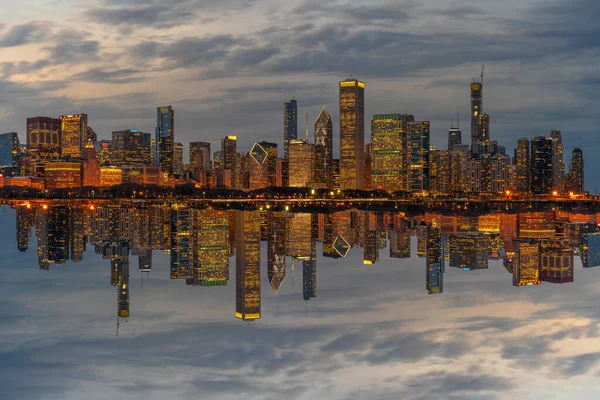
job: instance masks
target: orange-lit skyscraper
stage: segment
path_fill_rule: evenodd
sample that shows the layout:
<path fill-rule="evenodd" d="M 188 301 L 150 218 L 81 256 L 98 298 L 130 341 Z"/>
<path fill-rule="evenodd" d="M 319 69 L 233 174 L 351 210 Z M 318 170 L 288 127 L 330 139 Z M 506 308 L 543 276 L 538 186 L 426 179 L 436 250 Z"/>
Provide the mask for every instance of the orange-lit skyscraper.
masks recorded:
<path fill-rule="evenodd" d="M 236 231 L 238 235 L 236 239 L 236 317 L 243 320 L 254 320 L 261 318 L 261 298 L 260 275 L 260 211 L 236 211 Z"/>
<path fill-rule="evenodd" d="M 562 283 L 573 282 L 573 251 L 569 240 L 558 237 L 552 238 L 542 239 L 540 246 L 541 263 L 540 280 L 545 282 Z"/>
<path fill-rule="evenodd" d="M 315 163 L 315 145 L 309 143 L 304 139 L 302 140 L 291 140 L 289 146 L 289 177 L 288 186 L 293 187 L 307 187 L 312 186 L 313 183 Z"/>
<path fill-rule="evenodd" d="M 331 117 L 324 106 L 319 114 L 315 123 L 315 168 L 314 179 L 316 184 L 323 185 L 329 188 L 332 188 L 332 175 L 333 153 L 333 130 Z"/>
<path fill-rule="evenodd" d="M 59 117 L 61 124 L 61 131 L 60 135 L 61 139 L 61 154 L 63 158 L 67 157 L 80 158 L 82 153 L 87 136 L 87 122 L 88 124 L 87 114 L 79 114 L 75 115 L 68 115 Z"/>
<path fill-rule="evenodd" d="M 364 121 L 365 96 L 364 98 L 365 87 L 364 83 L 355 79 L 348 79 L 339 83 L 340 134 L 340 189 L 364 189 L 364 150 L 365 146 L 364 137 Z"/>
<path fill-rule="evenodd" d="M 60 137 L 61 131 L 61 120 L 47 117 L 36 117 L 27 119 L 27 152 L 32 161 L 57 161 L 60 157 L 61 141 Z"/>
<path fill-rule="evenodd" d="M 519 286 L 537 284 L 541 284 L 540 275 L 540 247 L 538 242 L 534 240 L 530 240 L 528 241 L 521 241 L 517 243 L 517 249 L 513 272 L 513 286 Z"/>

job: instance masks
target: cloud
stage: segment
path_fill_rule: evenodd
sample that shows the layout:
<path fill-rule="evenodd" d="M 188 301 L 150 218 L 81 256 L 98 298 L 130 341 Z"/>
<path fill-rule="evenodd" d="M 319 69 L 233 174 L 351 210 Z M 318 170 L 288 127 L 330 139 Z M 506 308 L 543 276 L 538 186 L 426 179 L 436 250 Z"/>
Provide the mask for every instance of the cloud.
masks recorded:
<path fill-rule="evenodd" d="M 53 39 L 54 45 L 45 47 L 45 50 L 48 51 L 50 58 L 54 64 L 60 64 L 80 62 L 90 62 L 99 59 L 99 53 L 101 46 L 100 41 L 86 39 L 86 34 L 70 30 L 61 30 Z"/>
<path fill-rule="evenodd" d="M 98 68 L 93 68 L 83 72 L 72 76 L 71 79 L 96 83 L 105 83 L 122 84 L 143 81 L 144 79 L 139 76 L 140 71 L 136 69 L 105 70 Z"/>
<path fill-rule="evenodd" d="M 45 31 L 42 23 L 31 22 L 25 24 L 12 26 L 9 30 L 0 37 L 0 48 L 5 47 L 13 47 L 41 41 L 45 36 Z"/>

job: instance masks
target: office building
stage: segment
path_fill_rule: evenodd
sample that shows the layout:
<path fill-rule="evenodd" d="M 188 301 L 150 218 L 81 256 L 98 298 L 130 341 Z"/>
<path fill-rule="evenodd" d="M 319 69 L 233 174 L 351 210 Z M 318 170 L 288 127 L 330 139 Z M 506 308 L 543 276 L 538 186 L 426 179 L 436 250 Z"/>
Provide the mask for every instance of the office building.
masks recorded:
<path fill-rule="evenodd" d="M 82 186 L 82 163 L 78 161 L 66 162 L 59 161 L 55 162 L 50 162 L 45 164 L 45 170 L 46 188 L 49 189 L 74 188 L 78 188 Z"/>
<path fill-rule="evenodd" d="M 573 251 L 569 240 L 560 237 L 541 239 L 540 250 L 541 259 L 540 276 L 540 280 L 544 282 L 563 283 L 573 282 Z"/>
<path fill-rule="evenodd" d="M 315 162 L 315 145 L 309 143 L 305 140 L 291 140 L 289 146 L 289 178 L 288 187 L 309 187 L 313 185 Z"/>
<path fill-rule="evenodd" d="M 78 114 L 76 115 L 72 115 L 60 116 L 61 130 L 60 136 L 61 144 L 61 155 L 63 159 L 68 158 L 80 158 L 85 144 L 87 141 L 87 133 L 88 123 L 87 114 Z"/>
<path fill-rule="evenodd" d="M 175 207 L 171 212 L 171 231 L 170 254 L 170 261 L 171 279 L 182 279 L 193 278 L 193 238 L 192 233 L 193 229 L 192 218 L 192 209 L 185 207 Z"/>
<path fill-rule="evenodd" d="M 190 169 L 196 175 L 198 170 L 202 170 L 206 171 L 211 169 L 211 152 L 210 143 L 206 142 L 191 142 L 189 149 L 189 155 Z"/>
<path fill-rule="evenodd" d="M 12 132 L 10 133 L 0 134 L 0 172 L 6 176 L 18 175 L 20 148 L 18 133 Z"/>
<path fill-rule="evenodd" d="M 194 284 L 202 286 L 221 286 L 226 285 L 229 279 L 228 228 L 229 230 L 227 212 L 211 209 L 204 210 L 192 210 L 193 222 L 193 276 Z"/>
<path fill-rule="evenodd" d="M 298 139 L 297 111 L 297 102 L 294 98 L 288 102 L 284 103 L 284 160 L 287 161 L 289 156 L 289 149 L 290 141 Z"/>
<path fill-rule="evenodd" d="M 462 144 L 462 133 L 459 127 L 455 127 L 452 125 L 449 130 L 448 135 L 448 151 L 452 152 L 453 150 L 454 152 L 454 147 Z"/>
<path fill-rule="evenodd" d="M 533 285 L 541 284 L 540 275 L 540 248 L 539 243 L 535 240 L 530 240 L 528 241 L 519 241 L 517 244 L 517 250 L 514 261 L 513 270 L 513 286 Z"/>
<path fill-rule="evenodd" d="M 565 167 L 564 163 L 562 139 L 561 132 L 558 130 L 551 130 L 550 138 L 552 142 L 552 190 L 556 190 L 560 193 L 563 193 L 565 188 Z"/>
<path fill-rule="evenodd" d="M 42 117 L 27 118 L 27 153 L 31 160 L 35 162 L 42 161 L 58 161 L 61 155 L 61 119 Z"/>
<path fill-rule="evenodd" d="M 240 181 L 236 179 L 239 171 L 239 167 L 237 149 L 237 136 L 227 136 L 221 140 L 222 158 L 220 163 L 222 166 L 224 185 L 227 188 L 237 188 Z"/>
<path fill-rule="evenodd" d="M 408 137 L 408 175 L 409 185 L 408 189 L 412 192 L 421 192 L 429 190 L 430 154 L 430 126 L 429 121 L 413 121 L 407 123 Z"/>
<path fill-rule="evenodd" d="M 520 193 L 529 193 L 531 188 L 531 170 L 530 147 L 529 140 L 525 138 L 520 138 L 518 141 L 515 156 L 516 189 Z"/>
<path fill-rule="evenodd" d="M 236 240 L 236 317 L 240 319 L 248 321 L 260 319 L 261 315 L 260 259 L 260 211 L 235 211 L 236 231 L 239 236 Z"/>
<path fill-rule="evenodd" d="M 569 166 L 569 172 L 567 176 L 568 185 L 568 190 L 576 194 L 580 194 L 584 193 L 585 189 L 584 184 L 584 166 L 582 150 L 578 148 L 575 148 L 572 153 Z"/>
<path fill-rule="evenodd" d="M 348 79 L 339 83 L 340 136 L 340 189 L 364 189 L 364 169 L 365 159 L 364 150 L 365 146 L 364 137 L 364 123 L 365 99 L 364 95 L 365 87 L 364 83 L 355 79 Z"/>
<path fill-rule="evenodd" d="M 156 137 L 157 151 L 156 151 L 158 163 L 162 171 L 173 175 L 174 169 L 174 111 L 172 106 L 157 107 L 157 124 L 155 133 Z"/>
<path fill-rule="evenodd" d="M 331 117 L 323 105 L 323 107 L 316 120 L 314 129 L 315 141 L 315 154 L 314 177 L 314 182 L 320 186 L 331 188 L 332 186 L 333 143 L 333 130 Z"/>
<path fill-rule="evenodd" d="M 553 170 L 552 139 L 549 139 L 543 136 L 538 136 L 531 141 L 531 190 L 533 194 L 550 194 L 553 190 Z"/>
<path fill-rule="evenodd" d="M 407 122 L 414 122 L 414 116 L 405 114 L 375 114 L 371 123 L 371 142 L 373 146 L 372 155 L 372 185 L 374 189 L 393 190 L 408 190 L 407 150 L 408 148 L 407 133 Z"/>
<path fill-rule="evenodd" d="M 151 162 L 151 134 L 132 129 L 121 131 L 113 131 L 111 147 L 112 154 L 111 159 L 113 165 L 118 166 L 125 164 L 140 164 L 149 165 Z"/>
<path fill-rule="evenodd" d="M 174 151 L 173 155 L 174 163 L 174 173 L 179 175 L 183 174 L 185 167 L 183 159 L 183 145 L 180 143 L 175 143 L 174 146 Z"/>

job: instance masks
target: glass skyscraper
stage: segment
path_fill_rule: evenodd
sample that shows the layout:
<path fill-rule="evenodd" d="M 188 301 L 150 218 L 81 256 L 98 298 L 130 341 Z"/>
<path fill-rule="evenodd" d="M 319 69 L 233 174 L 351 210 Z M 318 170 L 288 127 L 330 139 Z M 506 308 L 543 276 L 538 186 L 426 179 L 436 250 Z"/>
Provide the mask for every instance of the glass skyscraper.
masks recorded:
<path fill-rule="evenodd" d="M 332 187 L 332 175 L 333 153 L 333 131 L 331 118 L 324 105 L 316 120 L 315 125 L 315 170 L 314 177 L 315 183 L 324 185 L 330 188 Z"/>
<path fill-rule="evenodd" d="M 14 132 L 9 133 L 0 134 L 0 171 L 6 175 L 12 175 L 16 173 L 18 168 L 20 148 L 18 134 Z"/>
<path fill-rule="evenodd" d="M 156 133 L 157 155 L 156 159 L 160 167 L 161 171 L 171 174 L 174 172 L 174 113 L 172 106 L 157 107 L 157 120 Z"/>
<path fill-rule="evenodd" d="M 340 189 L 364 189 L 364 173 L 365 159 L 364 150 L 365 145 L 364 140 L 364 115 L 365 99 L 364 97 L 365 87 L 364 83 L 355 79 L 348 79 L 339 83 L 340 136 Z"/>

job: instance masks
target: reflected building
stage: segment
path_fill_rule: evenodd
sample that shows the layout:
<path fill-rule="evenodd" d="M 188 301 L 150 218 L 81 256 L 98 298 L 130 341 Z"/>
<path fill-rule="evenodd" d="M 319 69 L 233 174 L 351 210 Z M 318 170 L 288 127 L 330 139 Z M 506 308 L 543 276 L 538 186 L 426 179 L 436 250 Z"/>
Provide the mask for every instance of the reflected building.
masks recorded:
<path fill-rule="evenodd" d="M 392 232 L 391 230 L 389 235 L 390 245 L 390 258 L 410 258 L 411 254 L 411 239 L 410 232 L 407 228 L 407 222 L 403 219 L 397 216 L 394 219 L 394 226 Z"/>
<path fill-rule="evenodd" d="M 17 246 L 19 251 L 23 252 L 27 251 L 29 242 L 31 238 L 31 231 L 35 224 L 36 216 L 36 212 L 34 208 L 28 208 L 25 206 L 21 206 L 16 208 L 16 218 Z"/>
<path fill-rule="evenodd" d="M 69 210 L 70 236 L 70 250 L 71 260 L 76 263 L 82 261 L 85 249 L 86 237 L 85 214 L 84 209 L 73 205 Z"/>
<path fill-rule="evenodd" d="M 203 286 L 222 286 L 227 284 L 229 277 L 228 233 L 229 229 L 227 212 L 211 209 L 205 210 L 192 210 L 193 220 L 193 284 Z"/>
<path fill-rule="evenodd" d="M 316 298 L 317 282 L 317 268 L 316 245 L 318 226 L 318 217 L 315 213 L 311 215 L 310 232 L 311 237 L 310 242 L 310 255 L 302 261 L 303 269 L 303 299 L 307 301 L 312 298 Z"/>
<path fill-rule="evenodd" d="M 190 208 L 182 207 L 176 207 L 171 212 L 171 233 L 170 256 L 171 279 L 184 279 L 193 278 L 193 242 L 192 233 L 193 229 L 191 215 L 192 212 Z"/>
<path fill-rule="evenodd" d="M 466 234 L 454 235 L 449 235 L 449 249 L 450 253 L 449 260 L 450 267 L 455 267 L 467 271 L 483 269 L 488 269 L 488 255 L 485 249 L 485 235 L 478 233 L 464 233 Z"/>
<path fill-rule="evenodd" d="M 569 240 L 563 238 L 558 237 L 554 238 L 541 239 L 540 249 L 541 259 L 540 280 L 545 282 L 560 283 L 564 283 L 573 282 L 573 250 L 570 246 Z"/>
<path fill-rule="evenodd" d="M 253 320 L 260 319 L 261 313 L 260 260 L 260 215 L 258 211 L 236 211 L 236 230 L 239 235 L 236 241 L 236 317 L 243 320 Z"/>
<path fill-rule="evenodd" d="M 517 244 L 517 251 L 515 257 L 514 264 L 512 265 L 513 271 L 513 286 L 533 285 L 541 284 L 540 275 L 540 246 L 538 242 L 534 240 L 530 240 L 528 241 L 519 241 Z"/>
<path fill-rule="evenodd" d="M 285 254 L 286 248 L 285 240 L 286 234 L 286 218 L 284 213 L 278 212 L 272 212 L 267 214 L 267 255 L 268 261 L 267 271 L 269 283 L 277 294 L 286 275 L 286 258 Z"/>
<path fill-rule="evenodd" d="M 427 240 L 426 275 L 426 288 L 429 294 L 436 294 L 443 293 L 444 256 L 443 251 L 441 231 L 440 228 L 433 226 L 429 226 L 427 229 Z"/>

